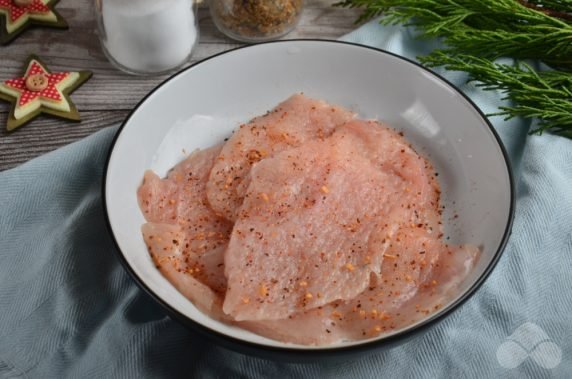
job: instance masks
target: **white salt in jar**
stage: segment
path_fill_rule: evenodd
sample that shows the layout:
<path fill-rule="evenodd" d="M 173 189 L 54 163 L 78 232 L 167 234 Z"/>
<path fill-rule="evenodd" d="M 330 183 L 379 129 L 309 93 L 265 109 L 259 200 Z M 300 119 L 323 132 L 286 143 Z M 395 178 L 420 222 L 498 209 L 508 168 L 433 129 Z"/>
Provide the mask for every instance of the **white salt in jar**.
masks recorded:
<path fill-rule="evenodd" d="M 196 2 L 192 0 L 96 0 L 96 9 L 99 33 L 103 50 L 110 61 L 120 69 L 129 73 L 142 75 L 163 74 L 180 67 L 187 62 L 198 39 L 198 32 L 196 12 Z"/>

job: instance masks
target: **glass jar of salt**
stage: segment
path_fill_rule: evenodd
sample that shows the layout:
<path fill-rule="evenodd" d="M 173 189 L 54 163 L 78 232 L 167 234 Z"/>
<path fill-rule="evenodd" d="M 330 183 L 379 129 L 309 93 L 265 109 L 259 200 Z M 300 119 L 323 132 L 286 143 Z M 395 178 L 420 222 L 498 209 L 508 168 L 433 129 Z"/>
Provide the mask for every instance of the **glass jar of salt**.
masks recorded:
<path fill-rule="evenodd" d="M 197 14 L 197 3 L 192 0 L 96 0 L 96 10 L 99 35 L 103 51 L 111 62 L 120 69 L 131 74 L 146 75 L 154 75 L 163 74 L 178 68 L 187 62 L 198 39 Z"/>

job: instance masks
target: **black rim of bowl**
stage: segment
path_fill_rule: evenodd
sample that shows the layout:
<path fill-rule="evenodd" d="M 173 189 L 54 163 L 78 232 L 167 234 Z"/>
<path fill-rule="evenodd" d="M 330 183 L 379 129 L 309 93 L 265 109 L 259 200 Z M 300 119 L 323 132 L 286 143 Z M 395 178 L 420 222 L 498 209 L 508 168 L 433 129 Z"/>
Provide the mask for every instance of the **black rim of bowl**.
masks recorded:
<path fill-rule="evenodd" d="M 515 210 L 515 189 L 513 171 L 504 145 L 498 134 L 486 116 L 473 101 L 453 84 L 440 75 L 424 67 L 415 61 L 388 51 L 356 43 L 332 40 L 308 39 L 293 39 L 289 40 L 273 41 L 239 47 L 216 54 L 195 63 L 175 73 L 161 83 L 150 92 L 133 108 L 116 133 L 109 149 L 103 174 L 102 189 L 102 195 L 106 225 L 112 237 L 120 262 L 137 284 L 156 301 L 172 316 L 181 323 L 194 329 L 209 337 L 213 337 L 219 342 L 232 348 L 241 347 L 245 352 L 276 353 L 310 357 L 346 353 L 356 353 L 373 350 L 384 345 L 391 345 L 427 329 L 449 315 L 470 298 L 484 282 L 497 264 L 505 248 L 511 233 Z M 218 56 L 259 45 L 289 43 L 293 42 L 315 42 L 332 44 L 349 45 L 375 51 L 381 54 L 389 55 L 414 65 L 442 81 L 464 98 L 478 113 L 484 122 L 489 128 L 502 152 L 509 176 L 510 190 L 510 202 L 509 215 L 500 245 L 483 273 L 456 301 L 450 304 L 440 312 L 436 313 L 413 326 L 398 332 L 393 335 L 354 345 L 349 346 L 314 348 L 309 349 L 271 346 L 263 345 L 239 339 L 209 328 L 191 319 L 175 309 L 151 290 L 141 278 L 136 274 L 127 261 L 120 248 L 110 223 L 105 192 L 109 165 L 115 145 L 122 131 L 133 115 L 146 100 L 161 87 L 183 73 Z"/>

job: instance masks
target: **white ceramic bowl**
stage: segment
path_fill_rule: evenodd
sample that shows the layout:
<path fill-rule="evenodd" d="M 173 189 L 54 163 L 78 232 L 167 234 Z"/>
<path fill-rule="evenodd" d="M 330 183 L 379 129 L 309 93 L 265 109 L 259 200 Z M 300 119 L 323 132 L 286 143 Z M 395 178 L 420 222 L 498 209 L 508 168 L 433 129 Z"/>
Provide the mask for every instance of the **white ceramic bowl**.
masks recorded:
<path fill-rule="evenodd" d="M 475 291 L 493 268 L 503 249 L 510 232 L 514 208 L 513 182 L 506 154 L 494 130 L 476 106 L 449 83 L 413 62 L 380 50 L 342 42 L 298 40 L 268 43 L 241 48 L 212 57 L 178 73 L 151 92 L 133 111 L 119 130 L 111 149 L 105 174 L 104 197 L 109 225 L 124 264 L 137 282 L 178 319 L 236 348 L 259 352 L 270 351 L 287 354 L 311 354 L 356 351 L 378 347 L 414 334 L 446 315 Z M 428 318 L 395 333 L 373 339 L 318 348 L 280 343 L 216 321 L 201 313 L 168 282 L 153 265 L 142 238 L 140 227 L 145 222 L 137 203 L 136 191 L 146 169 L 152 168 L 162 175 L 188 152 L 220 142 L 240 123 L 264 112 L 297 91 L 351 108 L 365 118 L 378 118 L 403 131 L 418 151 L 430 157 L 440 175 L 447 233 L 453 242 L 471 243 L 482 248 L 482 255 L 473 272 L 450 303 Z M 450 222 L 452 214 L 459 214 L 454 224 Z"/>

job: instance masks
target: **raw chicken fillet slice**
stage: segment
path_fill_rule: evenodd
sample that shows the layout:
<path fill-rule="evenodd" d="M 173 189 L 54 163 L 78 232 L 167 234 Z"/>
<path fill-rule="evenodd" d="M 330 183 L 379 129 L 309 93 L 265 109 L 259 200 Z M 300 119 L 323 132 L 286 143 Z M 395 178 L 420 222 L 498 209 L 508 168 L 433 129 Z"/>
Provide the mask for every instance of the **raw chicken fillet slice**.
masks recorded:
<path fill-rule="evenodd" d="M 356 116 L 351 112 L 341 107 L 333 106 L 323 101 L 311 99 L 298 93 L 283 102 L 263 116 L 257 117 L 248 123 L 241 125 L 224 146 L 212 170 L 207 186 L 207 194 L 209 202 L 216 213 L 230 220 L 236 220 L 238 208 L 241 206 L 251 167 L 261 160 L 284 150 L 301 145 L 312 140 L 324 138 L 332 134 L 333 130 Z"/>
<path fill-rule="evenodd" d="M 206 197 L 206 183 L 208 176 L 221 147 L 217 146 L 212 148 L 196 152 L 175 167 L 165 179 L 161 179 L 151 171 L 146 172 L 143 183 L 138 192 L 140 206 L 146 219 L 150 223 L 142 229 L 147 245 L 152 246 L 159 238 L 166 252 L 175 251 L 179 252 L 175 260 L 178 272 L 191 277 L 208 286 L 217 293 L 224 294 L 226 290 L 226 279 L 224 275 L 224 267 L 223 252 L 226 248 L 232 227 L 231 223 L 215 214 L 208 204 Z M 177 238 L 171 238 L 171 233 L 177 232 Z"/>
<path fill-rule="evenodd" d="M 223 309 L 237 320 L 273 320 L 318 307 L 336 300 L 350 300 L 362 292 L 369 285 L 371 273 L 380 275 L 385 251 L 390 244 L 397 229 L 402 225 L 414 225 L 422 229 L 427 228 L 425 213 L 417 211 L 414 206 L 432 199 L 436 190 L 426 176 L 415 175 L 405 176 L 389 175 L 394 166 L 416 173 L 426 169 L 427 163 L 421 159 L 410 159 L 408 146 L 403 146 L 391 161 L 379 151 L 388 150 L 387 143 L 393 143 L 394 132 L 376 123 L 354 121 L 338 128 L 328 139 L 311 141 L 300 147 L 284 151 L 262 161 L 252 168 L 249 185 L 225 254 L 225 273 L 229 282 Z"/>

